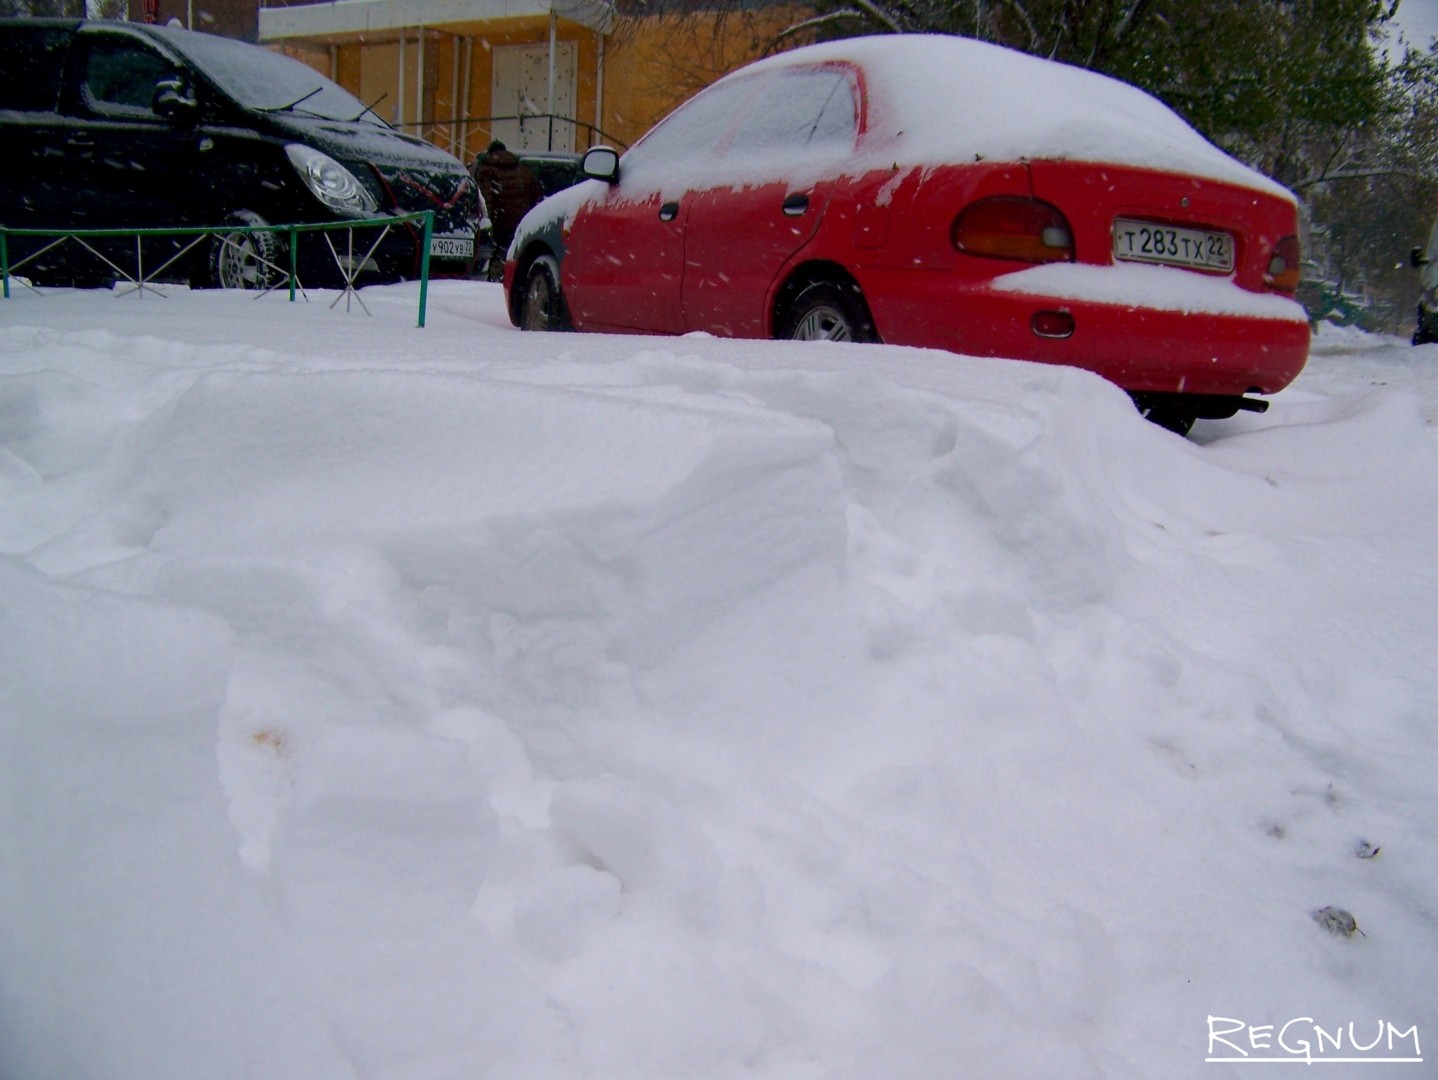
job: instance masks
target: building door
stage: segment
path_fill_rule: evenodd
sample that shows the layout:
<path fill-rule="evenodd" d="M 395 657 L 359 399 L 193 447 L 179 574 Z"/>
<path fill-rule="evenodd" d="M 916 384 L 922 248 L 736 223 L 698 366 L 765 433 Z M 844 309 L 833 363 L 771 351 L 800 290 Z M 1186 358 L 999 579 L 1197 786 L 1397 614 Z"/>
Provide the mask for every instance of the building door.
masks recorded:
<path fill-rule="evenodd" d="M 513 151 L 573 151 L 575 147 L 575 94 L 577 63 L 575 42 L 557 42 L 555 46 L 554 108 L 550 108 L 549 73 L 549 45 L 497 46 L 493 51 L 492 114 L 497 118 L 492 125 L 493 137 L 503 142 Z"/>

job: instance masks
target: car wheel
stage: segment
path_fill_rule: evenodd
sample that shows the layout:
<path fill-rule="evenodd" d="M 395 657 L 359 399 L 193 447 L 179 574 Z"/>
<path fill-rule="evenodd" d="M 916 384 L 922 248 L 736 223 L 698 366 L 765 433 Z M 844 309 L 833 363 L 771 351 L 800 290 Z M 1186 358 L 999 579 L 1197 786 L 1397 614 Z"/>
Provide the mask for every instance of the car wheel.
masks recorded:
<path fill-rule="evenodd" d="M 520 303 L 520 329 L 527 331 L 561 331 L 568 328 L 563 314 L 563 302 L 559 285 L 558 265 L 552 257 L 546 255 L 535 259 L 526 272 Z"/>
<path fill-rule="evenodd" d="M 211 241 L 208 265 L 210 283 L 220 288 L 235 289 L 267 290 L 278 286 L 287 276 L 284 261 L 285 245 L 278 233 L 266 231 L 237 231 L 216 234 Z M 269 225 L 264 219 L 251 211 L 239 211 L 229 217 L 225 224 L 256 228 Z"/>
<path fill-rule="evenodd" d="M 777 337 L 781 339 L 811 341 L 818 340 L 837 341 L 873 342 L 878 339 L 863 299 L 856 285 L 815 282 L 803 288 L 788 307 L 780 324 Z"/>

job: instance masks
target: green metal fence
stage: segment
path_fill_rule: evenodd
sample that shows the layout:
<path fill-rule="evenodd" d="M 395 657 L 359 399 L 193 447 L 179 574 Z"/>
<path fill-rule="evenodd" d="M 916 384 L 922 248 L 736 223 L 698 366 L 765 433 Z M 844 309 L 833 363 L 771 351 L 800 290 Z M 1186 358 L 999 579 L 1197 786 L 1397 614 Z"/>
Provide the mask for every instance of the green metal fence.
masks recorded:
<path fill-rule="evenodd" d="M 348 311 L 352 299 L 369 315 L 355 283 L 362 268 L 393 227 L 416 222 L 422 225 L 418 327 L 425 326 L 434 212 L 420 212 L 352 221 L 309 224 L 230 226 L 183 228 L 59 230 L 0 228 L 0 272 L 5 300 L 11 297 L 11 278 L 22 275 L 26 265 L 65 244 L 77 244 L 100 266 L 109 268 L 123 294 L 153 292 L 163 276 L 210 238 L 220 236 L 224 244 L 235 247 L 233 237 L 261 233 L 287 237 L 288 266 L 260 259 L 277 276 L 274 283 L 259 290 L 259 296 L 287 287 L 291 302 L 306 292 L 298 274 L 298 242 L 301 234 L 322 234 L 344 285 L 330 307 L 344 300 Z M 92 241 L 120 238 L 134 240 L 133 267 L 99 249 Z M 12 264 L 10 260 L 10 239 L 24 237 L 52 241 Z M 145 240 L 170 240 L 189 239 L 177 252 L 169 242 L 155 265 L 145 266 Z M 362 255 L 355 257 L 356 232 L 367 234 L 378 231 Z M 346 233 L 344 254 L 339 251 L 330 233 Z"/>

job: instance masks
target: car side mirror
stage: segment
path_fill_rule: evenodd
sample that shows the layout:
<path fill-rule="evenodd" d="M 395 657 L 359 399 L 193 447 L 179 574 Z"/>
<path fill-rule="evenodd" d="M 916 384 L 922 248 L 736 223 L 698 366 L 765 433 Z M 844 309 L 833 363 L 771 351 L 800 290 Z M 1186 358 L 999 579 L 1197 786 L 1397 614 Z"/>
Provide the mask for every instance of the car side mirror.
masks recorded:
<path fill-rule="evenodd" d="M 1423 248 L 1415 247 L 1410 250 L 1410 262 L 1413 268 L 1420 268 L 1428 264 L 1428 260 L 1424 256 Z"/>
<path fill-rule="evenodd" d="M 586 177 L 601 180 L 611 185 L 619 183 L 619 153 L 612 148 L 601 146 L 596 146 L 587 151 L 582 160 L 581 170 Z"/>
<path fill-rule="evenodd" d="M 177 77 L 163 80 L 156 84 L 152 102 L 152 110 L 161 117 L 179 122 L 191 122 L 198 110 L 198 102 L 191 96 L 182 80 Z"/>

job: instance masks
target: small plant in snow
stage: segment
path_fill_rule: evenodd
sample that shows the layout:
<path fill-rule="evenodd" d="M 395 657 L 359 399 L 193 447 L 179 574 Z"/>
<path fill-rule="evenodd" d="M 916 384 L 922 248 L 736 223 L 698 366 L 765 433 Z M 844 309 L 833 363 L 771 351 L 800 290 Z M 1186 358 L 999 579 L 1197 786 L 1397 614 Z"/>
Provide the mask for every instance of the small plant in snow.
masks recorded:
<path fill-rule="evenodd" d="M 1336 907 L 1328 906 L 1313 912 L 1313 917 L 1321 927 L 1336 936 L 1351 938 L 1355 933 L 1363 934 L 1356 922 L 1355 918 L 1350 912 Z"/>

